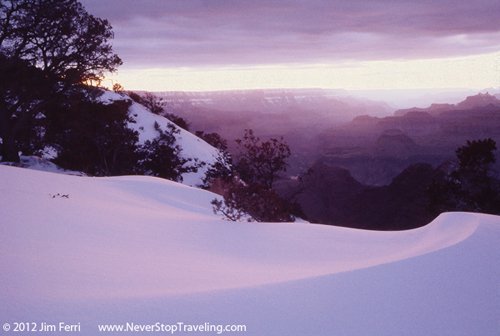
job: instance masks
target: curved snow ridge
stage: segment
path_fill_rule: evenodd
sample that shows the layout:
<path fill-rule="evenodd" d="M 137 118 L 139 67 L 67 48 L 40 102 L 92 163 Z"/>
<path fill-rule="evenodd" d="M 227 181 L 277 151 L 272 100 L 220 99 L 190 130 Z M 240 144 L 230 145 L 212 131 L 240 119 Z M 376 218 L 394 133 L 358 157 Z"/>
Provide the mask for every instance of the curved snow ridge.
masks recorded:
<path fill-rule="evenodd" d="M 241 273 L 239 278 L 245 278 L 241 283 L 227 283 L 227 289 L 238 287 L 250 287 L 298 280 L 359 270 L 425 255 L 459 244 L 471 237 L 480 225 L 480 215 L 465 213 L 444 213 L 426 226 L 412 230 L 389 232 L 362 230 L 321 225 L 277 223 L 239 223 L 223 229 L 229 232 L 237 230 L 240 234 L 236 240 L 212 246 L 208 251 L 229 263 L 239 265 L 233 270 Z"/>
<path fill-rule="evenodd" d="M 0 203 L 2 207 L 0 246 L 0 268 L 10 270 L 0 274 L 0 299 L 5 302 L 28 300 L 34 298 L 79 300 L 92 299 L 160 297 L 243 288 L 249 288 L 357 270 L 431 253 L 467 240 L 485 220 L 484 216 L 462 213 L 448 213 L 440 216 L 427 226 L 410 231 L 380 232 L 299 223 L 237 223 L 224 221 L 214 214 L 209 201 L 217 196 L 212 193 L 158 178 L 129 176 L 109 178 L 77 177 L 4 166 L 0 166 Z"/>
<path fill-rule="evenodd" d="M 423 227 L 406 231 L 401 231 L 409 243 L 407 247 L 397 252 L 393 256 L 394 260 L 405 259 L 430 253 L 458 244 L 472 236 L 479 226 L 481 221 L 478 214 L 467 213 L 463 212 L 449 212 L 441 214 L 429 224 Z M 394 239 L 397 239 L 398 232 L 392 232 L 390 235 L 394 234 Z"/>

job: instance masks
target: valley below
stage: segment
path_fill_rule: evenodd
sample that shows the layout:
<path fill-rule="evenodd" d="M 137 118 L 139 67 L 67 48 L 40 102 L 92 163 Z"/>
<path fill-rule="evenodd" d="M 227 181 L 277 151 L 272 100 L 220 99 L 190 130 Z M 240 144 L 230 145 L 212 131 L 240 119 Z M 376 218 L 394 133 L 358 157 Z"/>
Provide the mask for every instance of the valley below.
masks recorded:
<path fill-rule="evenodd" d="M 407 229 L 424 225 L 436 215 L 429 203 L 429 189 L 438 175 L 449 172 L 456 164 L 455 151 L 468 141 L 490 138 L 500 144 L 500 101 L 494 94 L 482 93 L 466 97 L 454 104 L 442 103 L 403 109 L 392 108 L 390 103 L 351 96 L 345 91 L 311 90 L 261 90 L 193 93 L 156 93 L 163 103 L 166 112 L 178 115 L 187 121 L 191 131 L 215 132 L 227 140 L 229 151 L 234 157 L 238 155 L 235 139 L 241 138 L 245 129 L 251 129 L 261 138 L 282 137 L 290 147 L 292 154 L 288 161 L 287 170 L 275 185 L 276 191 L 283 197 L 298 204 L 307 220 L 320 223 L 381 230 Z M 495 162 L 492 171 L 498 177 L 500 162 Z"/>

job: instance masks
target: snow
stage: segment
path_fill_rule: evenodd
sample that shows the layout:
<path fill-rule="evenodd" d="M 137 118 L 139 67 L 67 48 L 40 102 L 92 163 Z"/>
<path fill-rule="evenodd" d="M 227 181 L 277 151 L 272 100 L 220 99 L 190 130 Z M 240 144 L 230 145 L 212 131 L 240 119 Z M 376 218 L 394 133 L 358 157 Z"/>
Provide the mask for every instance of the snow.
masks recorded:
<path fill-rule="evenodd" d="M 83 172 L 64 169 L 60 167 L 48 160 L 47 156 L 51 156 L 53 154 L 53 150 L 51 148 L 47 148 L 47 152 L 43 157 L 33 156 L 26 156 L 20 155 L 20 163 L 2 162 L 1 161 L 0 165 L 8 165 L 48 172 L 70 175 L 81 176 L 86 176 Z"/>
<path fill-rule="evenodd" d="M 500 267 L 499 261 L 500 217 L 463 213 L 445 213 L 427 226 L 415 230 L 395 232 L 376 232 L 301 223 L 235 223 L 225 221 L 213 214 L 210 201 L 218 196 L 209 192 L 158 178 L 130 176 L 101 178 L 77 177 L 0 165 L 0 323 L 25 321 L 80 323 L 83 335 L 98 335 L 97 323 L 184 323 L 245 324 L 250 335 L 498 335 L 500 310 Z"/>
<path fill-rule="evenodd" d="M 181 156 L 186 159 L 191 158 L 207 163 L 196 172 L 182 174 L 184 184 L 192 186 L 198 186 L 203 184 L 203 179 L 207 171 L 217 160 L 222 154 L 215 148 L 196 136 L 180 127 L 163 116 L 157 115 L 151 112 L 144 106 L 133 101 L 129 109 L 129 115 L 135 121 L 128 126 L 139 133 L 139 143 L 143 143 L 148 140 L 152 140 L 159 135 L 154 126 L 156 121 L 164 131 L 168 130 L 168 125 L 174 125 L 180 131 L 176 136 L 177 142 L 182 149 Z M 98 99 L 105 104 L 110 104 L 114 101 L 121 100 L 131 100 L 128 96 L 110 91 L 105 91 Z"/>

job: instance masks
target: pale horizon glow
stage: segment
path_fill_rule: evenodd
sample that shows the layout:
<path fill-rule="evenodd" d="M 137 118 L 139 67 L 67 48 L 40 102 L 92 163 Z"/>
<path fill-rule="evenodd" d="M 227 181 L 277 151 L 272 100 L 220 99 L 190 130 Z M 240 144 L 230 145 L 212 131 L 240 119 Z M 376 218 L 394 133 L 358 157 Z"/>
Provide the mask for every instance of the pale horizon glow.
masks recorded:
<path fill-rule="evenodd" d="M 358 61 L 329 64 L 311 64 L 246 66 L 194 67 L 128 68 L 126 64 L 104 81 L 104 85 L 110 86 L 114 83 L 119 83 L 127 90 L 162 91 L 205 91 L 277 88 L 314 88 L 360 90 L 383 89 L 443 89 L 460 88 L 481 89 L 500 86 L 500 52 L 473 56 L 410 60 Z"/>

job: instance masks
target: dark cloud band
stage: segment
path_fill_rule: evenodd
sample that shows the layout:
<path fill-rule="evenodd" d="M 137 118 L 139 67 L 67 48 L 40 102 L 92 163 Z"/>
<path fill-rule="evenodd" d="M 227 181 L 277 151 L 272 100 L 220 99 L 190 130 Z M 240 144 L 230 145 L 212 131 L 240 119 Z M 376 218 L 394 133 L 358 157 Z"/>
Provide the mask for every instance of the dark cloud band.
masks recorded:
<path fill-rule="evenodd" d="M 83 0 L 84 4 L 91 13 L 109 19 L 115 30 L 115 48 L 127 64 L 157 66 L 190 66 L 209 65 L 299 63 L 324 63 L 347 59 L 360 60 L 394 59 L 458 56 L 500 51 L 500 19 L 500 0 L 463 1 L 459 0 L 409 1 L 403 0 L 359 1 L 351 0 L 321 1 L 223 0 L 140 0 Z"/>

